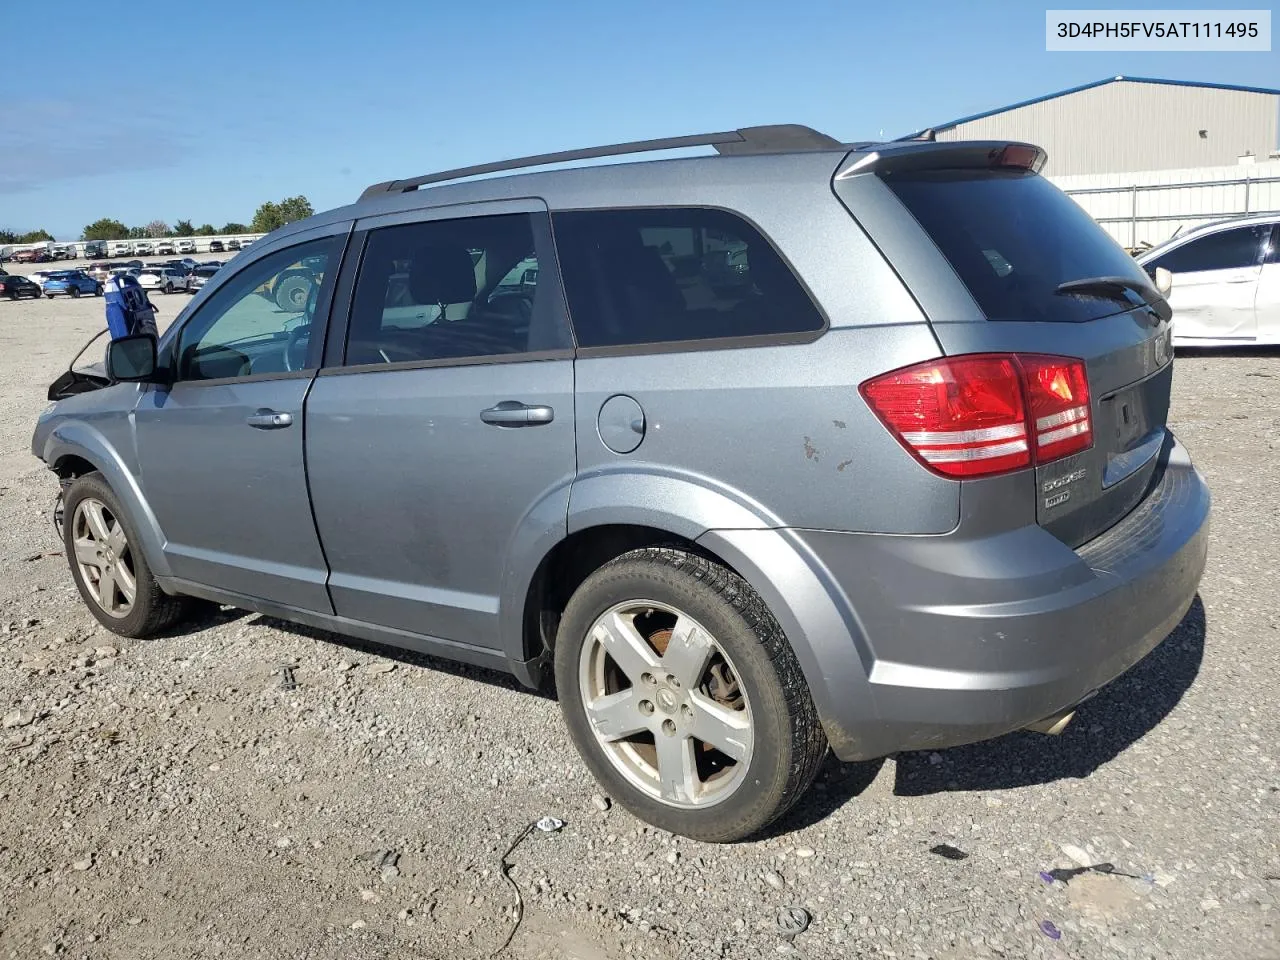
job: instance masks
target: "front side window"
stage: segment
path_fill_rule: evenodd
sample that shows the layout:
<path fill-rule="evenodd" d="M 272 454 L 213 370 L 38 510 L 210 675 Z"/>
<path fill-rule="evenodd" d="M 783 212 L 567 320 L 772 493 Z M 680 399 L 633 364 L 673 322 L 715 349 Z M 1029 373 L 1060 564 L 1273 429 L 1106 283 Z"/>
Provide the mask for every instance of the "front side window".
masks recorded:
<path fill-rule="evenodd" d="M 180 332 L 176 353 L 178 380 L 205 380 L 312 369 L 316 364 L 315 351 L 311 349 L 312 325 L 320 295 L 332 281 L 344 237 L 331 237 L 281 250 L 251 264 L 213 294 Z"/>
<path fill-rule="evenodd" d="M 648 208 L 636 209 L 576 211 L 554 214 L 553 221 L 560 264 L 576 337 L 581 347 L 614 346 L 814 332 L 824 328 L 824 319 L 785 262 L 757 230 L 741 218 L 721 210 L 698 208 Z"/>
<path fill-rule="evenodd" d="M 404 224 L 370 232 L 351 308 L 346 365 L 357 365 L 458 360 L 518 355 L 570 346 L 557 302 L 537 285 L 539 265 L 532 214 L 510 214 Z"/>
<path fill-rule="evenodd" d="M 1253 267 L 1257 265 L 1264 241 L 1271 228 L 1267 226 L 1253 226 L 1225 230 L 1190 241 L 1149 262 L 1146 267 L 1152 271 L 1157 268 L 1162 267 L 1176 274 L 1181 273 Z"/>

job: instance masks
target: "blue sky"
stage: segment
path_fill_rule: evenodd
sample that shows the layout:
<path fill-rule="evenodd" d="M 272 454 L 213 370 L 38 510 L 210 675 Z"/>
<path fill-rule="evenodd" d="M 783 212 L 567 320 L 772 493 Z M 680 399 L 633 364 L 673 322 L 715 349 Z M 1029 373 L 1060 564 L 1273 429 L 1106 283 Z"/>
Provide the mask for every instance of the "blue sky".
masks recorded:
<path fill-rule="evenodd" d="M 1044 49 L 1044 4 L 916 0 L 906 3 L 650 0 L 640 3 L 478 0 L 472 2 L 221 0 L 132 10 L 75 0 L 56 4 L 57 42 L 42 41 L 44 14 L 32 6 L 14 29 L 34 42 L 6 45 L 0 63 L 0 228 L 47 228 L 61 239 L 77 239 L 83 225 L 104 215 L 139 225 L 151 220 L 248 221 L 261 201 L 304 193 L 319 210 L 348 203 L 373 181 L 529 153 L 765 123 L 801 122 L 848 140 L 900 136 L 921 127 L 1116 74 L 1269 86 L 1280 86 L 1280 53 L 1047 53 Z"/>

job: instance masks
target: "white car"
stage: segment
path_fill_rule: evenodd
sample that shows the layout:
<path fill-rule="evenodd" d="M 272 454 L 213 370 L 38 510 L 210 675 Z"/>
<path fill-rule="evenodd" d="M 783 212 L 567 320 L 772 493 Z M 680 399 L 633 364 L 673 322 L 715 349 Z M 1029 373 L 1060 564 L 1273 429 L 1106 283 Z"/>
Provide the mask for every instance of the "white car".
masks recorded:
<path fill-rule="evenodd" d="M 120 241 L 111 243 L 109 249 L 109 256 L 112 257 L 132 256 L 133 250 L 132 243 Z"/>
<path fill-rule="evenodd" d="M 167 294 L 171 294 L 180 290 L 185 291 L 189 288 L 189 277 L 177 269 L 166 267 L 149 267 L 140 271 L 138 275 L 138 283 L 146 290 L 160 290 Z"/>
<path fill-rule="evenodd" d="M 155 255 L 175 255 L 177 251 L 175 245 L 172 241 L 167 240 L 158 242 L 155 247 Z"/>
<path fill-rule="evenodd" d="M 51 273 L 58 272 L 53 270 L 39 270 L 29 274 L 27 278 L 32 282 L 38 285 L 43 291 L 44 282 Z"/>
<path fill-rule="evenodd" d="M 139 241 L 134 243 L 133 248 L 133 256 L 152 255 L 154 252 L 154 245 L 149 241 Z"/>
<path fill-rule="evenodd" d="M 1180 346 L 1208 346 L 1250 344 L 1280 344 L 1280 215 L 1272 214 L 1237 218 L 1197 227 L 1139 255 L 1138 262 L 1152 277 L 1158 267 L 1172 272 L 1172 287 L 1168 299 L 1173 312 L 1173 343 Z"/>
<path fill-rule="evenodd" d="M 182 239 L 177 242 L 175 251 L 179 254 L 192 254 L 198 251 L 195 241 L 190 239 Z"/>

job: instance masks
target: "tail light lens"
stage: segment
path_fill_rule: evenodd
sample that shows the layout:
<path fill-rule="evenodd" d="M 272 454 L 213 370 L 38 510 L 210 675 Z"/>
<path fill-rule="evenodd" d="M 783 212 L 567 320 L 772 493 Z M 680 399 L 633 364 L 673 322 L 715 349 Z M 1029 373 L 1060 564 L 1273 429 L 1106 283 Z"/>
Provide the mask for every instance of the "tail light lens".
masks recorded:
<path fill-rule="evenodd" d="M 1088 385 L 1084 361 L 1072 358 L 1023 354 L 983 354 L 945 358 L 908 367 L 867 381 L 859 388 L 873 411 L 908 451 L 936 473 L 955 478 L 988 476 L 1046 463 L 1088 448 L 1092 442 Z"/>

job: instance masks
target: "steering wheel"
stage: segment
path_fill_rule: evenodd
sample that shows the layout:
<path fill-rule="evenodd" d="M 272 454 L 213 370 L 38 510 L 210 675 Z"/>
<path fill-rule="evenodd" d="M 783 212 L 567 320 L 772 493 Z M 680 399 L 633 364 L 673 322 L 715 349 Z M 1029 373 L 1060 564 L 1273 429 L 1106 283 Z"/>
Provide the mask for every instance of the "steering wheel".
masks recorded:
<path fill-rule="evenodd" d="M 287 341 L 283 355 L 283 364 L 286 371 L 294 372 L 305 368 L 309 348 L 311 331 L 310 324 L 302 324 L 289 331 Z"/>

